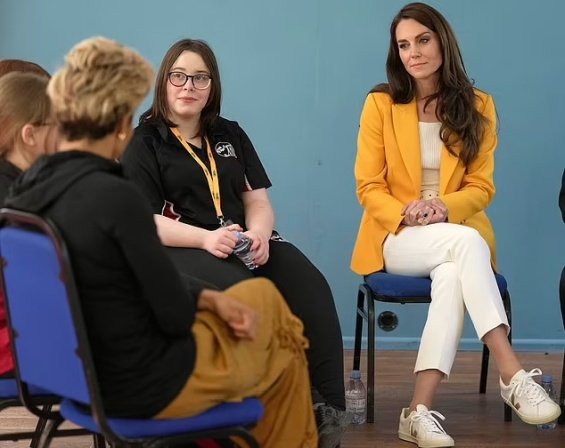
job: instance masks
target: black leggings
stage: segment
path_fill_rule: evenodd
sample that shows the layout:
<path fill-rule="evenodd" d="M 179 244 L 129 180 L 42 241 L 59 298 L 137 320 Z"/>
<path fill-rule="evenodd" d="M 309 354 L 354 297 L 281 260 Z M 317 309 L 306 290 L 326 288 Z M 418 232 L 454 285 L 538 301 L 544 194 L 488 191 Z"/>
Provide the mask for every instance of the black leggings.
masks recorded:
<path fill-rule="evenodd" d="M 203 250 L 190 248 L 173 248 L 167 247 L 167 251 L 180 272 L 187 275 L 196 277 L 212 284 L 223 290 L 243 280 L 256 276 L 270 279 L 280 291 L 294 314 L 302 320 L 305 328 L 305 336 L 309 339 L 310 345 L 307 354 L 312 385 L 327 403 L 345 409 L 344 392 L 343 351 L 341 330 L 331 290 L 326 280 L 319 270 L 291 243 L 270 240 L 269 261 L 265 265 L 251 271 L 245 267 L 243 263 L 233 255 L 225 259 L 220 259 Z"/>

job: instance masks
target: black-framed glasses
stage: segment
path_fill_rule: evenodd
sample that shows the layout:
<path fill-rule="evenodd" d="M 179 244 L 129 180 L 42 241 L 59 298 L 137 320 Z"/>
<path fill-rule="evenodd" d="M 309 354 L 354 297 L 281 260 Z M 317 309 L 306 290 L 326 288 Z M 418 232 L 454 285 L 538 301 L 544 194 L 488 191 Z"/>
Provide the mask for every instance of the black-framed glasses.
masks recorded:
<path fill-rule="evenodd" d="M 170 83 L 174 86 L 179 87 L 183 87 L 188 81 L 190 79 L 195 89 L 202 90 L 207 89 L 210 85 L 212 79 L 210 75 L 203 73 L 199 73 L 192 75 L 188 75 L 182 72 L 173 71 L 173 72 L 168 73 L 168 79 Z"/>

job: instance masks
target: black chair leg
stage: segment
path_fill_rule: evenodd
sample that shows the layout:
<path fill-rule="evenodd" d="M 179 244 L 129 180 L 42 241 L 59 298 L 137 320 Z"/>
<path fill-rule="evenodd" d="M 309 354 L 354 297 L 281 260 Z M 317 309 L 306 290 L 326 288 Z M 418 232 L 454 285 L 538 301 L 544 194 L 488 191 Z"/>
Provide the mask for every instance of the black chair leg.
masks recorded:
<path fill-rule="evenodd" d="M 38 448 L 41 435 L 45 429 L 46 425 L 48 421 L 47 419 L 40 417 L 38 420 L 34 433 L 34 435 L 30 443 L 30 448 Z"/>
<path fill-rule="evenodd" d="M 368 335 L 367 366 L 367 423 L 374 423 L 374 413 L 375 389 L 374 385 L 375 381 L 375 310 L 374 301 L 369 291 L 365 290 L 365 298 L 367 305 Z"/>
<path fill-rule="evenodd" d="M 64 420 L 62 417 L 61 417 L 48 421 L 46 428 L 42 433 L 40 439 L 39 443 L 38 448 L 49 448 L 52 440 L 58 428 Z"/>
<path fill-rule="evenodd" d="M 511 422 L 512 420 L 512 410 L 510 407 L 510 406 L 505 403 L 504 404 L 504 421 L 507 422 Z"/>
<path fill-rule="evenodd" d="M 508 322 L 510 327 L 510 330 L 508 336 L 508 340 L 510 345 L 512 345 L 512 316 L 511 299 L 510 295 L 508 291 L 506 291 L 503 297 L 503 302 L 507 317 Z M 512 410 L 508 404 L 504 403 L 504 422 L 512 422 L 512 414 L 513 416 Z"/>
<path fill-rule="evenodd" d="M 364 312 L 364 307 L 365 295 L 363 291 L 363 286 L 360 286 L 358 293 L 357 300 L 356 318 L 355 333 L 354 350 L 353 365 L 353 370 L 360 370 L 360 363 L 361 349 L 363 328 Z"/>
<path fill-rule="evenodd" d="M 483 350 L 481 371 L 480 382 L 480 388 L 479 393 L 484 394 L 486 391 L 487 378 L 488 372 L 489 356 L 490 352 L 487 346 L 484 344 Z M 504 421 L 508 422 L 512 421 L 512 411 L 510 407 L 504 402 Z"/>
<path fill-rule="evenodd" d="M 489 359 L 490 351 L 486 345 L 484 345 L 483 348 L 481 368 L 480 379 L 479 393 L 484 394 L 486 393 L 486 388 L 488 375 L 488 371 Z M 512 329 L 511 303 L 510 296 L 507 290 L 502 298 L 505 310 L 510 327 Z M 508 422 L 512 421 L 512 411 L 510 407 L 504 402 L 504 421 Z M 510 330 L 508 337 L 510 345 L 512 344 L 512 336 Z"/>
<path fill-rule="evenodd" d="M 39 417 L 34 431 L 34 435 L 30 443 L 30 448 L 38 448 L 41 436 L 44 431 L 48 421 L 45 417 Z M 52 405 L 45 405 L 41 410 L 47 413 L 51 412 Z"/>
<path fill-rule="evenodd" d="M 490 351 L 486 344 L 483 347 L 481 367 L 479 393 L 484 394 L 486 393 L 486 389 L 488 373 L 489 359 Z"/>
<path fill-rule="evenodd" d="M 104 437 L 100 434 L 93 434 L 93 447 L 96 448 L 106 448 L 106 441 Z"/>

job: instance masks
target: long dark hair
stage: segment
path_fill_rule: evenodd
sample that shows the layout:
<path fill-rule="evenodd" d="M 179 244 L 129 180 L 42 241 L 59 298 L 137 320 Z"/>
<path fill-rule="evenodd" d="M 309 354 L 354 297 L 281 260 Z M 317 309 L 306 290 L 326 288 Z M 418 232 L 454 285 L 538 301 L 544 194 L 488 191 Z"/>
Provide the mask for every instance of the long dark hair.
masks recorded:
<path fill-rule="evenodd" d="M 182 39 L 172 45 L 165 55 L 162 61 L 156 78 L 153 102 L 150 108 L 141 115 L 140 119 L 140 123 L 144 123 L 150 121 L 162 121 L 172 128 L 178 125 L 169 119 L 170 112 L 167 101 L 167 92 L 166 88 L 168 80 L 168 74 L 171 68 L 180 55 L 185 51 L 191 51 L 201 56 L 210 73 L 212 80 L 210 93 L 207 104 L 201 112 L 199 134 L 202 136 L 208 134 L 215 121 L 220 116 L 221 98 L 221 85 L 219 69 L 215 56 L 211 48 L 205 41 L 192 39 Z"/>
<path fill-rule="evenodd" d="M 463 143 L 459 157 L 467 167 L 477 156 L 486 125 L 486 118 L 478 111 L 476 103 L 477 99 L 472 82 L 467 75 L 455 34 L 447 21 L 437 10 L 423 3 L 410 3 L 402 8 L 392 21 L 390 28 L 390 44 L 386 65 L 388 84 L 381 84 L 374 87 L 370 92 L 386 92 L 391 96 L 394 103 L 406 104 L 412 101 L 416 95 L 415 84 L 402 63 L 396 38 L 396 29 L 400 21 L 406 19 L 413 19 L 431 30 L 438 36 L 442 53 L 443 63 L 439 70 L 438 91 L 426 98 L 425 108 L 434 100 L 437 100 L 436 113 L 442 124 L 440 132 L 441 138 L 450 153 L 457 156 L 451 147 L 458 142 Z"/>

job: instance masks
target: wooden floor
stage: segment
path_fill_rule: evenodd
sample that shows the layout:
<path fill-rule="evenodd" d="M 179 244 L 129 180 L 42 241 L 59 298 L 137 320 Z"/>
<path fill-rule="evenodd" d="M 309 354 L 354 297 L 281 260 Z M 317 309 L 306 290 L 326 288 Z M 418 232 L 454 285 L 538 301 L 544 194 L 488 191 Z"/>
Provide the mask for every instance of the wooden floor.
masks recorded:
<path fill-rule="evenodd" d="M 503 419 L 503 406 L 498 387 L 498 377 L 493 361 L 490 366 L 487 392 L 484 396 L 478 393 L 481 356 L 475 352 L 459 352 L 449 380 L 440 386 L 434 409 L 443 414 L 447 420 L 441 424 L 454 439 L 457 448 L 565 448 L 565 425 L 559 426 L 554 431 L 540 432 L 533 426 L 525 424 L 514 415 L 512 422 L 505 423 Z M 411 398 L 413 379 L 412 371 L 416 356 L 415 352 L 382 352 L 377 352 L 376 365 L 376 388 L 375 423 L 349 428 L 341 444 L 345 448 L 366 448 L 370 447 L 387 448 L 410 448 L 416 445 L 401 441 L 397 438 L 398 422 L 401 408 L 407 406 Z M 527 370 L 540 366 L 545 374 L 550 374 L 560 382 L 563 354 L 547 354 L 519 353 L 519 358 Z M 346 371 L 350 371 L 352 355 L 349 351 L 345 356 Z"/>
<path fill-rule="evenodd" d="M 533 426 L 524 424 L 515 417 L 513 422 L 504 423 L 502 402 L 499 395 L 498 380 L 493 364 L 490 369 L 487 395 L 478 395 L 478 384 L 480 365 L 480 353 L 459 352 L 450 380 L 444 383 L 440 389 L 434 409 L 448 417 L 443 426 L 455 440 L 457 448 L 565 448 L 565 426 L 560 426 L 554 431 L 540 432 Z M 401 410 L 410 400 L 413 379 L 412 370 L 415 359 L 415 352 L 387 352 L 377 352 L 377 370 L 376 423 L 350 427 L 344 436 L 342 448 L 366 448 L 370 447 L 387 448 L 412 448 L 414 444 L 400 441 L 397 437 L 398 418 Z M 547 354 L 519 353 L 519 357 L 526 368 L 540 367 L 545 373 L 552 374 L 558 387 L 561 376 L 562 354 L 557 353 Z M 36 420 L 20 408 L 10 408 L 0 413 L 0 429 L 2 433 L 17 430 L 32 429 Z M 54 440 L 51 446 L 55 448 L 90 448 L 92 439 L 87 436 Z M 1 448 L 22 448 L 30 446 L 25 441 L 15 442 L 0 442 Z M 345 355 L 346 372 L 350 371 L 352 355 L 348 350 Z"/>

